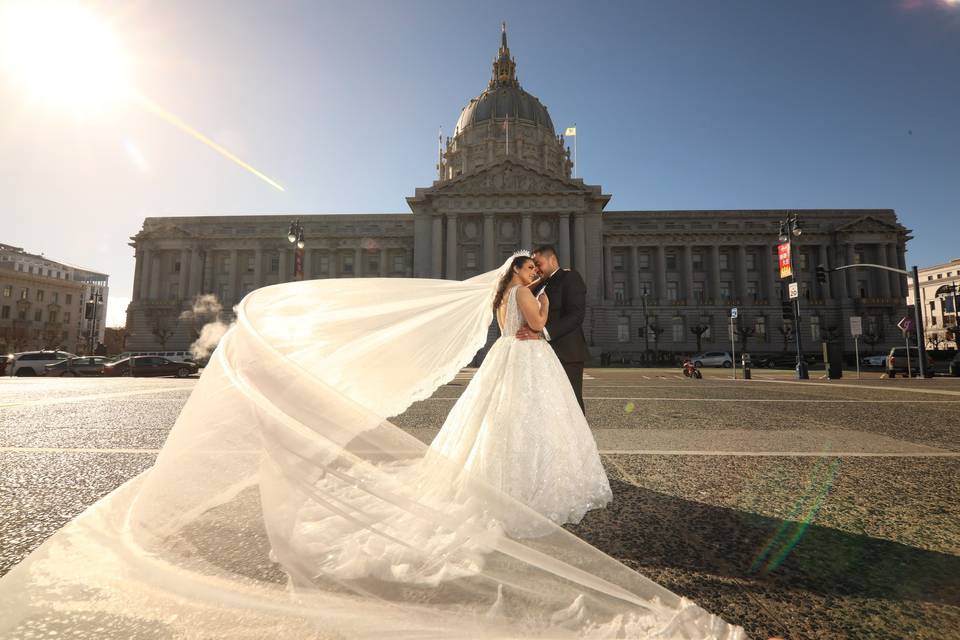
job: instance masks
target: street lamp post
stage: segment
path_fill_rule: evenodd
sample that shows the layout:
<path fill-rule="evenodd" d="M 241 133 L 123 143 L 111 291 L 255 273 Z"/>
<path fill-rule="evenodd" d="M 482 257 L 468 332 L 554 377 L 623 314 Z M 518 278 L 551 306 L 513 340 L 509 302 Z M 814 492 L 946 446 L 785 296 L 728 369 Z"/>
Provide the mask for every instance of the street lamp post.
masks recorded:
<path fill-rule="evenodd" d="M 287 236 L 288 241 L 295 244 L 294 280 L 303 280 L 303 253 L 305 245 L 304 236 L 304 229 L 299 219 L 290 223 Z"/>
<path fill-rule="evenodd" d="M 799 238 L 802 233 L 802 229 L 799 218 L 796 214 L 789 214 L 785 220 L 780 221 L 779 234 L 779 241 L 788 245 L 791 283 L 796 284 L 796 263 L 794 259 L 793 244 L 791 236 Z M 807 365 L 804 359 L 803 360 L 799 299 L 799 293 L 793 301 L 792 308 L 794 316 L 794 329 L 796 348 L 796 378 L 801 380 L 810 378 Z"/>
<path fill-rule="evenodd" d="M 95 343 L 97 327 L 98 309 L 99 305 L 102 304 L 102 293 L 98 290 L 91 290 L 90 298 L 87 302 L 88 305 L 93 305 L 93 310 L 91 318 L 91 322 L 89 342 L 89 353 L 93 354 L 95 350 Z"/>

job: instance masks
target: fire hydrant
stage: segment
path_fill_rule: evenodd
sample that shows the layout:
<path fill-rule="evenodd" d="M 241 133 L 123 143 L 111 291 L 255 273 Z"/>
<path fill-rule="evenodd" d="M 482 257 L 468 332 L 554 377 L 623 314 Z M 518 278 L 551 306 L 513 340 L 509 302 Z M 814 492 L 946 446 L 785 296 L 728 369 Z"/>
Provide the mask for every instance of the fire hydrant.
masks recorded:
<path fill-rule="evenodd" d="M 750 355 L 747 353 L 742 353 L 742 362 L 743 376 L 745 380 L 751 380 L 751 365 L 752 363 Z"/>

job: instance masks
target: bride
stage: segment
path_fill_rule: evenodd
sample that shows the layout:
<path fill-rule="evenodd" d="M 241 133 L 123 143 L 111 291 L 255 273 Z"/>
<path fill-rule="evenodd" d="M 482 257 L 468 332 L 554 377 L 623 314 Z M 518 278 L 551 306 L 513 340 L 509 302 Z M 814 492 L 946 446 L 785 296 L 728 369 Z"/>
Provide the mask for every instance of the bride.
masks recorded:
<path fill-rule="evenodd" d="M 557 524 L 578 523 L 587 511 L 606 506 L 612 495 L 594 440 L 564 370 L 553 349 L 544 340 L 519 340 L 515 334 L 525 323 L 538 332 L 545 326 L 550 304 L 545 292 L 536 298 L 530 290 L 539 277 L 532 257 L 525 251 L 516 253 L 497 285 L 492 305 L 501 334 L 490 349 L 469 385 L 453 407 L 430 448 L 498 490 L 514 498 Z M 515 523 L 507 530 L 516 537 L 530 532 L 522 523 Z"/>

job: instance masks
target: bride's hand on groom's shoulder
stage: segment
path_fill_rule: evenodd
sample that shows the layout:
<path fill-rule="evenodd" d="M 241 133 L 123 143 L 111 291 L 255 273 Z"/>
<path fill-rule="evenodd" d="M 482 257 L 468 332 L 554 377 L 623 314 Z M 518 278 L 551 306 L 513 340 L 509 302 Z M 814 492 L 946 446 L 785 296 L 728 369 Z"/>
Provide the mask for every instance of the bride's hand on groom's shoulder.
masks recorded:
<path fill-rule="evenodd" d="M 522 340 L 540 339 L 542 336 L 542 334 L 538 332 L 534 332 L 526 323 L 517 331 L 515 338 Z"/>

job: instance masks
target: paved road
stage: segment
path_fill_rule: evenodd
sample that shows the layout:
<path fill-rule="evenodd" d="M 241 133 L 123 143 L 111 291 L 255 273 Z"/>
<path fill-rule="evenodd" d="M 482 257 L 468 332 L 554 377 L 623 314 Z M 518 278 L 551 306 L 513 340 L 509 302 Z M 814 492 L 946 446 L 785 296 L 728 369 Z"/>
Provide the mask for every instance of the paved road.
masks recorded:
<path fill-rule="evenodd" d="M 685 380 L 674 370 L 588 369 L 585 390 L 587 411 L 616 495 L 610 508 L 588 514 L 572 531 L 630 566 L 760 636 L 779 634 L 789 638 L 945 638 L 960 628 L 960 507 L 956 499 L 960 474 L 960 379 L 882 380 L 877 373 L 834 381 L 794 382 L 788 372 L 755 371 L 753 381 L 733 380 L 731 371 L 708 370 L 703 381 Z M 150 465 L 196 382 L 171 379 L 0 379 L 0 574 L 89 504 Z M 393 421 L 423 440 L 430 441 L 472 374 L 468 370 Z"/>

